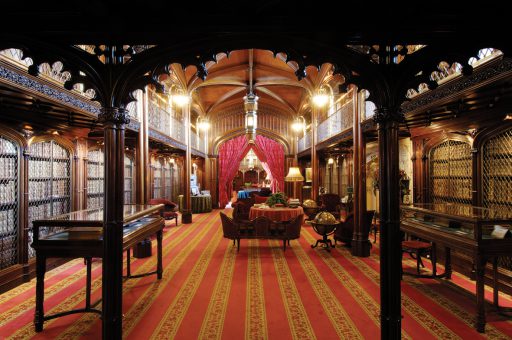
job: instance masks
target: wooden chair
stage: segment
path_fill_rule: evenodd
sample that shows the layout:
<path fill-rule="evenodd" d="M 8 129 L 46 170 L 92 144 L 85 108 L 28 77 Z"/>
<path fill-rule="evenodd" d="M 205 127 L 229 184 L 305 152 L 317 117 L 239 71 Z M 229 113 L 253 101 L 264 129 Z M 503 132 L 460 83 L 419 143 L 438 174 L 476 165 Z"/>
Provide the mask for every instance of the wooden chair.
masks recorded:
<path fill-rule="evenodd" d="M 175 203 L 169 200 L 161 198 L 157 199 L 152 199 L 147 203 L 151 205 L 164 204 L 164 211 L 162 215 L 162 218 L 163 216 L 165 220 L 173 220 L 173 218 L 176 222 L 176 226 L 178 226 L 178 215 L 177 211 L 179 206 Z"/>
<path fill-rule="evenodd" d="M 223 233 L 224 237 L 233 240 L 233 244 L 234 246 L 236 242 L 237 244 L 237 251 L 239 251 L 240 247 L 240 234 L 238 226 L 234 223 L 233 219 L 229 217 L 225 214 L 222 212 L 220 212 L 221 221 L 222 223 Z"/>
<path fill-rule="evenodd" d="M 404 253 L 408 253 L 414 259 L 416 259 L 417 265 L 416 272 L 418 277 L 436 277 L 436 256 L 435 245 L 428 242 L 421 241 L 415 240 L 407 240 L 402 242 L 402 257 Z M 424 267 L 421 257 L 423 255 L 430 255 L 430 259 L 432 263 L 432 275 L 420 275 L 420 266 Z M 403 268 L 402 273 L 403 275 Z"/>

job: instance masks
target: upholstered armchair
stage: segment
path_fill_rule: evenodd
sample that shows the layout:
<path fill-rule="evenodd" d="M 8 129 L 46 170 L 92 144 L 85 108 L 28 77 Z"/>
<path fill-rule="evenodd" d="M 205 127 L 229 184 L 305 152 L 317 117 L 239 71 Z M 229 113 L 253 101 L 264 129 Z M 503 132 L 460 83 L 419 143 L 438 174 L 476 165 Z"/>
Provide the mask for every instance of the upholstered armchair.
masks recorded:
<path fill-rule="evenodd" d="M 161 198 L 157 198 L 159 199 L 152 199 L 147 203 L 151 205 L 164 204 L 164 211 L 162 215 L 163 216 L 165 220 L 171 220 L 175 219 L 176 223 L 176 227 L 178 224 L 178 215 L 177 211 L 179 206 L 175 203 L 169 200 Z"/>
<path fill-rule="evenodd" d="M 336 230 L 334 234 L 335 246 L 337 241 L 344 242 L 346 246 L 350 247 L 353 236 L 354 228 L 354 217 L 353 213 L 349 213 L 346 218 L 340 225 Z M 370 230 L 373 219 L 375 212 L 374 210 L 368 210 L 363 215 L 363 219 L 361 229 L 364 235 L 369 235 Z"/>
<path fill-rule="evenodd" d="M 221 211 L 220 214 L 222 225 L 224 237 L 233 240 L 233 244 L 234 246 L 236 241 L 237 243 L 237 249 L 239 252 L 240 246 L 240 235 L 238 226 L 234 223 L 233 219 L 229 217 Z"/>
<path fill-rule="evenodd" d="M 337 219 L 339 219 L 341 206 L 340 197 L 338 194 L 328 193 L 324 194 L 319 197 L 320 201 L 320 210 L 329 212 L 334 215 Z"/>

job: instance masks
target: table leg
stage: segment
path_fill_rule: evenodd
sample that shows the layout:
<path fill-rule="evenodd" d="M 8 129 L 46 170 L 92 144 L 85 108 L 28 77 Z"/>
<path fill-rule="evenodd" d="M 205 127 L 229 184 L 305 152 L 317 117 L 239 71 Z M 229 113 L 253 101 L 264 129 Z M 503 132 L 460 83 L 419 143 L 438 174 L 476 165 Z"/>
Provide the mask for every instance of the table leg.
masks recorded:
<path fill-rule="evenodd" d="M 437 257 L 436 244 L 434 243 L 432 244 L 431 253 L 431 257 L 433 277 L 435 278 L 437 274 L 437 266 L 436 268 L 437 261 Z"/>
<path fill-rule="evenodd" d="M 91 305 L 91 265 L 92 259 L 91 257 L 87 257 L 86 259 L 85 257 L 86 265 L 86 293 L 85 306 L 86 310 L 90 309 Z"/>
<path fill-rule="evenodd" d="M 452 270 L 451 265 L 451 249 L 447 247 L 445 249 L 445 278 L 450 279 L 451 279 Z"/>
<path fill-rule="evenodd" d="M 485 267 L 487 259 L 480 255 L 476 255 L 476 297 L 477 311 L 475 328 L 481 333 L 485 332 L 485 325 L 486 321 L 485 314 L 485 306 L 484 285 L 484 281 Z"/>
<path fill-rule="evenodd" d="M 127 250 L 127 273 L 126 277 L 129 278 L 131 277 L 131 251 L 129 247 Z"/>
<path fill-rule="evenodd" d="M 44 316 L 44 279 L 46 268 L 46 259 L 44 256 L 36 255 L 36 301 L 34 323 L 36 332 L 40 332 L 43 330 Z"/>
<path fill-rule="evenodd" d="M 498 310 L 499 306 L 499 295 L 498 280 L 497 276 L 498 272 L 497 267 L 498 261 L 498 257 L 496 256 L 494 257 L 493 258 L 493 303 L 494 305 Z"/>
<path fill-rule="evenodd" d="M 164 231 L 160 230 L 156 233 L 157 245 L 157 278 L 160 279 L 162 278 L 163 269 L 162 256 L 162 244 L 163 232 Z"/>

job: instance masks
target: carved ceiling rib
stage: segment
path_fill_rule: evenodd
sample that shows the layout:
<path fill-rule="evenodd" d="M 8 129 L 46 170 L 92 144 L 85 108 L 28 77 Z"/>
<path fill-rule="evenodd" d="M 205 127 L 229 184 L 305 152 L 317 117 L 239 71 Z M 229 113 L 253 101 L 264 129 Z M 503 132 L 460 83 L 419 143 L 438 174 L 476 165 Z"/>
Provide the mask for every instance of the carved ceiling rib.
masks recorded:
<path fill-rule="evenodd" d="M 245 83 L 244 79 L 237 77 L 219 77 L 217 78 L 209 78 L 203 82 L 189 88 L 191 92 L 192 91 L 202 87 L 215 86 L 229 85 L 232 86 L 239 86 L 246 87 L 246 83 Z"/>
<path fill-rule="evenodd" d="M 235 95 L 241 92 L 245 91 L 245 86 L 243 87 L 232 89 L 233 90 L 227 92 L 216 101 L 216 102 L 206 109 L 206 114 L 208 115 L 216 108 L 225 102 L 227 102 L 229 98 L 231 98 Z M 242 101 L 239 102 L 242 103 Z"/>
<path fill-rule="evenodd" d="M 259 89 L 258 87 L 258 92 L 264 93 L 276 100 L 287 108 L 287 111 L 291 112 L 293 115 L 296 111 L 296 109 L 288 102 L 283 99 L 283 98 L 276 94 L 272 91 L 271 90 L 264 87 L 260 87 Z M 260 99 L 260 103 L 265 101 L 264 98 L 262 102 Z"/>

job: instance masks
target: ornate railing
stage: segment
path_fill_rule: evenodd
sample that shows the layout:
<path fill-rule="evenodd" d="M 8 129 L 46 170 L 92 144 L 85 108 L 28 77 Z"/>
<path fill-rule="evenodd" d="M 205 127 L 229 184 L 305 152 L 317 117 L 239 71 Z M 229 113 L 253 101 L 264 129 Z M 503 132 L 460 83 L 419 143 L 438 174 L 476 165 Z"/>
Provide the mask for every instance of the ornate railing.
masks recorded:
<path fill-rule="evenodd" d="M 353 108 L 352 101 L 350 100 L 331 115 L 327 119 L 320 123 L 317 130 L 318 136 L 318 141 L 320 142 L 332 137 L 353 126 Z"/>
<path fill-rule="evenodd" d="M 300 139 L 298 141 L 298 151 L 299 153 L 311 147 L 311 131 L 307 131 L 305 135 Z"/>

